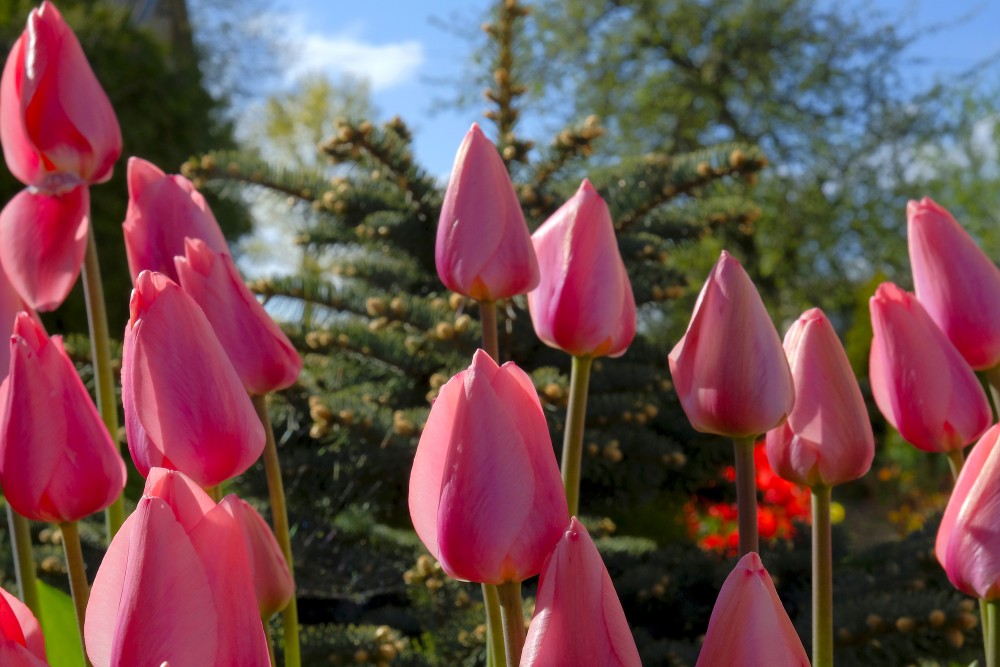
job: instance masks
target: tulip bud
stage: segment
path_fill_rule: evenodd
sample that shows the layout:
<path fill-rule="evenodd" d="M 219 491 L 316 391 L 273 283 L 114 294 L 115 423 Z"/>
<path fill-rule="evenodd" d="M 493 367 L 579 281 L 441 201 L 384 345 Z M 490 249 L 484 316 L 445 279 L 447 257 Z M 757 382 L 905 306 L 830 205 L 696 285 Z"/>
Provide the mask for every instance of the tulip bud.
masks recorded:
<path fill-rule="evenodd" d="M 78 40 L 55 7 L 47 1 L 29 15 L 26 29 L 12 47 L 0 80 L 0 140 L 7 165 L 14 176 L 27 185 L 44 190 L 58 190 L 67 178 L 89 184 L 104 182 L 109 179 L 122 148 L 121 132 L 111 105 L 88 63 Z"/>
<path fill-rule="evenodd" d="M 909 201 L 907 207 L 909 252 L 916 296 L 929 315 L 975 371 L 990 368 L 1000 364 L 1000 270 L 947 211 L 928 197 L 920 201 Z"/>
<path fill-rule="evenodd" d="M 25 604 L 4 589 L 0 588 L 0 664 L 21 667 L 47 667 L 44 639 L 39 622 Z"/>
<path fill-rule="evenodd" d="M 791 327 L 785 337 L 784 345 L 794 381 L 795 395 L 794 407 L 785 424 L 768 432 L 766 442 L 767 456 L 772 468 L 784 479 L 807 486 L 832 486 L 859 478 L 869 471 L 874 454 L 874 438 L 865 403 L 845 352 L 830 323 L 821 310 L 814 308 L 803 314 Z"/>
<path fill-rule="evenodd" d="M 232 502 L 232 510 L 242 528 L 246 543 L 250 567 L 261 617 L 266 619 L 285 608 L 293 598 L 295 593 L 295 585 L 287 563 L 280 547 L 270 527 L 255 508 L 233 495 L 226 498 Z"/>
<path fill-rule="evenodd" d="M 8 503 L 21 515 L 35 521 L 62 522 L 76 521 L 110 506 L 123 490 L 125 482 L 125 465 L 95 406 L 64 349 L 61 337 L 49 338 L 39 323 L 24 312 L 16 317 L 10 345 L 10 373 L 0 388 L 0 482 Z"/>
<path fill-rule="evenodd" d="M 870 301 L 873 332 L 869 376 L 875 401 L 886 420 L 898 430 L 904 439 L 920 449 L 931 452 L 946 452 L 963 448 L 989 427 L 992 417 L 985 393 L 968 364 L 927 314 L 915 297 L 891 283 L 882 283 Z"/>
<path fill-rule="evenodd" d="M 0 211 L 0 263 L 12 284 L 30 306 L 41 311 L 50 311 L 59 307 L 64 301 L 75 283 L 80 272 L 86 251 L 89 229 L 89 192 L 87 187 L 77 187 L 57 194 L 28 189 L 22 190 Z"/>
<path fill-rule="evenodd" d="M 260 395 L 290 386 L 297 378 L 302 366 L 302 361 L 294 347 L 246 286 L 228 253 L 215 251 L 204 240 L 185 239 L 184 257 L 175 257 L 176 270 L 182 287 L 200 306 L 211 324 L 247 390 L 254 394 Z"/>
<path fill-rule="evenodd" d="M 695 430 L 737 438 L 760 435 L 782 423 L 793 407 L 794 393 L 792 378 L 781 342 L 754 285 L 738 261 L 723 251 L 700 293 L 687 331 L 668 356 L 674 385 L 684 410 Z"/>
<path fill-rule="evenodd" d="M 270 664 L 266 640 L 253 594 L 249 562 L 232 501 L 227 500 L 216 506 L 200 488 L 181 474 L 152 469 L 145 494 L 112 541 L 96 575 L 87 608 L 84 634 L 87 653 L 95 667 L 125 667 L 169 663 L 179 665 L 246 665 L 250 667 L 266 667 Z"/>
<path fill-rule="evenodd" d="M 0 341 L 8 341 L 13 331 L 16 315 L 23 311 L 27 312 L 32 318 L 37 320 L 37 317 L 10 282 L 1 265 L 0 267 Z M 0 344 L 0 383 L 6 377 L 9 370 L 10 360 L 10 349 L 8 345 Z"/>
<path fill-rule="evenodd" d="M 766 665 L 793 667 L 809 667 L 808 657 L 783 607 L 772 582 L 757 553 L 751 552 L 742 557 L 723 585 L 712 612 L 704 642 L 695 667 L 760 667 Z"/>
<path fill-rule="evenodd" d="M 639 667 L 641 661 L 621 605 L 603 561 L 585 527 L 573 516 L 568 528 L 547 559 L 540 576 L 534 616 L 531 622 L 520 661 L 520 667 L 573 667 L 581 665 L 601 665 L 609 667 Z"/>
<path fill-rule="evenodd" d="M 613 225 L 607 205 L 590 183 L 585 179 L 576 194 L 553 214 L 531 237 L 541 272 L 539 285 L 528 294 L 528 305 L 536 334 L 546 344 L 580 357 L 617 356 L 623 354 L 634 337 L 636 329 L 636 306 L 628 276 L 618 250 Z"/>
<path fill-rule="evenodd" d="M 410 515 L 419 538 L 452 578 L 491 584 L 522 580 L 538 574 L 545 559 L 560 538 L 570 517 L 543 410 L 530 378 L 512 362 L 498 367 L 488 354 L 479 349 L 468 369 L 459 373 L 441 388 L 422 433 L 411 472 L 409 492 Z"/>
<path fill-rule="evenodd" d="M 176 282 L 179 281 L 173 257 L 185 254 L 185 238 L 201 239 L 211 249 L 218 252 L 228 252 L 228 247 L 219 225 L 204 198 L 184 176 L 168 175 L 148 161 L 133 156 L 128 162 L 127 176 L 129 201 L 123 228 L 129 269 L 134 283 L 141 272 L 147 270 L 163 273 Z"/>
<path fill-rule="evenodd" d="M 481 301 L 493 301 L 528 292 L 539 283 L 537 262 L 526 222 L 508 173 L 496 148 L 474 123 L 460 146 L 442 206 L 436 239 L 435 258 L 438 275 L 448 289 Z"/>
<path fill-rule="evenodd" d="M 1000 515 L 996 512 L 1000 504 L 1000 450 L 997 446 L 1000 435 L 1000 425 L 995 425 L 984 434 L 973 448 L 958 477 L 939 527 L 935 547 L 937 557 L 952 584 L 959 590 L 969 595 L 988 600 L 1000 599 Z"/>
<path fill-rule="evenodd" d="M 122 394 L 129 448 L 138 471 L 145 476 L 153 466 L 180 470 L 204 487 L 214 486 L 245 471 L 262 453 L 265 441 L 264 430 L 238 375 L 201 309 L 180 287 L 161 274 L 146 271 L 139 275 L 130 302 L 131 316 L 125 332 L 122 374 Z"/>

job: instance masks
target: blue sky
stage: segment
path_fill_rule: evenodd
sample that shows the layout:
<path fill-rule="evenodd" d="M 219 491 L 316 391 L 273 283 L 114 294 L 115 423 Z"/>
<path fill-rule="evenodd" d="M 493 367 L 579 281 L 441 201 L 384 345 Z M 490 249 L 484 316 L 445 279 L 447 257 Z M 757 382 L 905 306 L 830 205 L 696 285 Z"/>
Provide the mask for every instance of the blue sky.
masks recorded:
<path fill-rule="evenodd" d="M 415 148 L 418 160 L 434 174 L 447 177 L 455 151 L 471 122 L 481 120 L 478 110 L 432 112 L 435 102 L 456 89 L 440 82 L 459 78 L 472 50 L 472 42 L 444 30 L 434 22 L 467 26 L 476 33 L 491 2 L 487 0 L 432 0 L 421 2 L 410 0 L 277 0 L 288 41 L 298 48 L 290 76 L 318 70 L 336 76 L 344 72 L 367 78 L 371 83 L 374 103 L 384 119 L 399 113 L 415 131 Z M 911 48 L 911 55 L 926 60 L 924 65 L 912 69 L 913 76 L 923 78 L 964 70 L 1000 49 L 1000 0 L 871 0 L 862 6 L 874 6 L 909 31 L 950 22 L 973 13 L 975 18 L 926 37 Z"/>

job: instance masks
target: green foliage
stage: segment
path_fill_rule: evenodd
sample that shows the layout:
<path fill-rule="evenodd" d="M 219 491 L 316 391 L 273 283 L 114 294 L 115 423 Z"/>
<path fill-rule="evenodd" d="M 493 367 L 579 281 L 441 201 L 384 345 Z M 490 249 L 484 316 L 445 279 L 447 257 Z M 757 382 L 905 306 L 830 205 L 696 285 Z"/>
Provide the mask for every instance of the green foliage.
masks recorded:
<path fill-rule="evenodd" d="M 83 655 L 76 618 L 76 612 L 72 598 L 65 592 L 39 580 L 37 584 L 42 613 L 39 619 L 45 639 L 46 653 L 47 660 L 52 667 L 78 667 L 84 664 Z"/>

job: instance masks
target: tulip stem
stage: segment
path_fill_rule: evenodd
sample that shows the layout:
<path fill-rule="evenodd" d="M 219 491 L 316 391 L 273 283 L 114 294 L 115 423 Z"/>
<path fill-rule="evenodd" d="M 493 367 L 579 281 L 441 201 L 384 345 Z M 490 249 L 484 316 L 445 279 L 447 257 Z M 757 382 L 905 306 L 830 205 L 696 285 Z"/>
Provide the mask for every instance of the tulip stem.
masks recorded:
<path fill-rule="evenodd" d="M 572 361 L 569 398 L 561 462 L 562 474 L 570 517 L 578 515 L 579 506 L 584 428 L 590 373 L 593 359 L 588 357 L 573 356 Z"/>
<path fill-rule="evenodd" d="M 759 552 L 757 512 L 756 476 L 754 456 L 755 436 L 734 439 L 735 463 L 735 470 L 737 493 L 739 555 L 741 557 L 750 552 Z"/>
<path fill-rule="evenodd" d="M 13 510 L 11 506 L 7 503 L 7 511 L 10 534 L 14 548 L 14 560 L 15 574 L 20 597 L 37 618 L 41 618 L 41 608 L 36 583 L 36 571 L 33 557 L 31 540 L 30 525 L 27 519 Z"/>
<path fill-rule="evenodd" d="M 61 523 L 60 526 L 69 575 L 70 588 L 76 611 L 76 616 L 81 643 L 84 648 L 84 662 L 87 667 L 92 667 L 91 663 L 87 657 L 84 637 L 85 617 L 89 596 L 89 588 L 83 556 L 78 525 L 75 521 Z"/>
<path fill-rule="evenodd" d="M 831 486 L 818 485 L 812 488 L 812 569 L 813 617 L 813 646 L 812 663 L 813 667 L 833 667 L 833 612 L 832 549 L 830 507 L 831 503 Z"/>
<path fill-rule="evenodd" d="M 260 395 L 251 395 L 252 402 L 264 428 L 266 437 L 263 457 L 271 506 L 271 512 L 275 536 L 281 548 L 291 576 L 294 582 L 294 569 L 289 526 L 281 469 L 273 428 L 269 417 L 266 396 Z M 296 595 L 282 611 L 282 617 L 284 644 L 284 663 L 286 667 L 299 667 L 301 663 L 298 616 Z"/>
<path fill-rule="evenodd" d="M 992 399 L 992 406 L 994 410 L 995 422 L 997 413 L 1000 412 L 1000 364 L 991 368 L 982 371 L 982 376 L 984 376 L 989 389 L 990 398 Z"/>
<path fill-rule="evenodd" d="M 949 464 L 953 477 L 953 481 L 957 481 L 960 472 L 964 464 L 964 454 L 962 449 L 957 449 L 946 452 Z"/>
<path fill-rule="evenodd" d="M 524 615 L 520 581 L 502 583 L 497 587 L 499 595 L 502 618 L 503 633 L 507 667 L 518 667 L 525 640 Z"/>
<path fill-rule="evenodd" d="M 491 667 L 504 667 L 506 663 L 504 637 L 502 630 L 502 615 L 499 594 L 497 586 L 483 583 L 482 587 L 486 616 L 487 664 Z"/>
<path fill-rule="evenodd" d="M 270 625 L 269 618 L 262 616 L 262 623 L 265 635 L 268 650 L 270 666 L 273 667 L 277 667 L 276 659 L 273 642 L 273 634 Z"/>
<path fill-rule="evenodd" d="M 479 301 L 483 348 L 493 359 L 498 364 L 500 363 L 499 354 L 497 318 L 497 306 L 495 301 Z"/>
<path fill-rule="evenodd" d="M 96 404 L 103 421 L 116 445 L 120 449 L 118 438 L 118 411 L 111 359 L 109 334 L 106 309 L 94 230 L 91 223 L 88 233 L 88 242 L 81 274 L 82 278 L 91 343 L 91 352 L 96 389 Z M 125 519 L 123 493 L 106 509 L 106 522 L 108 544 L 120 528 Z"/>
<path fill-rule="evenodd" d="M 998 608 L 1000 601 L 996 600 L 985 601 L 987 612 L 988 623 L 987 640 L 985 648 L 986 656 L 986 667 L 1000 667 L 1000 642 L 998 642 L 998 630 L 997 626 Z"/>

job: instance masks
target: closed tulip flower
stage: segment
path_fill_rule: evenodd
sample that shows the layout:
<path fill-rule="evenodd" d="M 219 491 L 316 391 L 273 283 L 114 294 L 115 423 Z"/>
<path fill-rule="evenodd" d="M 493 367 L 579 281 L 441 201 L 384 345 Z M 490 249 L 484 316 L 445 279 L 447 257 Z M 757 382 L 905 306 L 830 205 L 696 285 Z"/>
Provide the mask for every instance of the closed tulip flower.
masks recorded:
<path fill-rule="evenodd" d="M 538 573 L 569 521 L 567 505 L 544 414 L 531 379 L 512 362 L 500 367 L 480 349 L 468 369 L 459 373 L 441 388 L 420 438 L 410 478 L 408 509 L 419 538 L 452 578 L 491 584 L 522 581 Z"/>
<path fill-rule="evenodd" d="M 127 175 L 129 201 L 123 228 L 129 268 L 134 282 L 143 270 L 163 273 L 176 282 L 178 278 L 173 257 L 185 254 L 185 238 L 200 239 L 216 252 L 228 252 L 228 247 L 217 221 L 204 198 L 184 176 L 168 175 L 152 163 L 133 156 L 128 162 Z"/>
<path fill-rule="evenodd" d="M 239 377 L 201 309 L 181 288 L 162 274 L 143 272 L 137 279 L 130 303 L 130 319 L 126 328 L 123 352 L 122 393 L 129 448 L 138 471 L 145 476 L 153 466 L 180 470 L 204 487 L 214 486 L 245 471 L 262 453 L 265 440 L 264 430 Z"/>
<path fill-rule="evenodd" d="M 607 205 L 590 183 L 585 179 L 576 194 L 553 214 L 531 237 L 539 265 L 540 283 L 528 296 L 528 304 L 536 335 L 548 345 L 580 357 L 621 356 L 634 338 L 636 328 L 636 308 L 630 282 L 618 250 L 613 225 Z"/>
<path fill-rule="evenodd" d="M 249 563 L 261 617 L 266 619 L 285 608 L 294 597 L 295 585 L 283 554 L 270 527 L 256 509 L 244 501 L 232 495 L 232 508 L 245 537 Z"/>
<path fill-rule="evenodd" d="M 52 311 L 64 302 L 80 273 L 86 249 L 89 230 L 89 192 L 87 187 L 77 187 L 58 194 L 49 194 L 41 191 L 26 189 L 17 194 L 0 212 L 0 261 L 7 276 L 17 291 L 31 307 L 41 311 Z"/>
<path fill-rule="evenodd" d="M 108 180 L 122 149 L 120 129 L 111 105 L 88 63 L 78 40 L 55 7 L 47 1 L 29 15 L 26 29 L 13 45 L 0 80 L 0 137 L 6 162 L 13 175 L 23 183 L 47 191 L 60 190 L 69 182 L 94 184 Z"/>
<path fill-rule="evenodd" d="M 60 337 L 49 338 L 39 323 L 24 312 L 16 317 L 10 345 L 10 373 L 0 388 L 0 482 L 8 503 L 19 514 L 32 520 L 61 523 L 75 521 L 106 508 L 118 497 L 125 485 L 125 466 L 87 391 L 65 351 Z"/>
<path fill-rule="evenodd" d="M 832 486 L 859 478 L 869 470 L 874 456 L 874 437 L 864 401 L 844 350 L 831 324 L 821 310 L 814 308 L 803 314 L 791 327 L 785 337 L 784 346 L 793 376 L 795 391 L 794 407 L 785 424 L 767 433 L 766 450 L 771 467 L 784 479 L 806 486 Z"/>
<path fill-rule="evenodd" d="M 674 385 L 684 410 L 693 427 L 699 431 L 737 438 L 760 435 L 782 423 L 793 407 L 794 393 L 792 378 L 781 342 L 754 285 L 738 261 L 723 251 L 700 293 L 687 331 L 668 356 Z"/>
<path fill-rule="evenodd" d="M 784 609 L 772 582 L 757 553 L 751 552 L 742 557 L 723 585 L 712 612 L 708 629 L 695 667 L 761 667 L 765 665 L 788 667 L 808 667 L 810 663 L 801 642 Z"/>
<path fill-rule="evenodd" d="M 935 546 L 936 555 L 952 584 L 966 594 L 988 600 L 1000 599 L 1000 517 L 997 510 L 1000 505 L 1000 449 L 997 445 L 1000 438 L 1000 425 L 995 425 L 984 434 L 973 448 L 959 475 L 940 524 Z"/>
<path fill-rule="evenodd" d="M 194 483 L 182 475 L 153 468 L 148 479 L 145 493 L 112 541 L 95 578 L 86 613 L 85 637 L 87 654 L 95 667 L 131 667 L 135 665 L 233 665 L 263 667 L 270 665 L 267 644 L 254 596 L 245 542 L 230 498 L 217 505 Z"/>
<path fill-rule="evenodd" d="M 574 517 L 552 553 L 547 559 L 540 576 L 534 616 L 531 622 L 520 662 L 521 667 L 576 667 L 582 665 L 600 665 L 606 667 L 639 667 L 641 661 L 625 615 L 602 559 L 584 526 Z"/>
<path fill-rule="evenodd" d="M 950 213 L 928 197 L 920 201 L 910 201 L 907 206 L 908 245 L 916 296 L 932 319 L 945 334 L 974 370 L 990 369 L 1000 363 L 1000 270 L 958 223 Z"/>
<path fill-rule="evenodd" d="M 926 313 L 918 300 L 892 283 L 882 283 L 870 301 L 873 334 L 869 374 L 874 398 L 881 412 L 906 440 L 920 449 L 931 452 L 949 452 L 962 449 L 989 428 L 992 417 L 985 393 L 968 364 Z"/>
<path fill-rule="evenodd" d="M 0 663 L 8 667 L 47 667 L 44 639 L 39 622 L 25 604 L 0 587 Z"/>
<path fill-rule="evenodd" d="M 183 257 L 175 257 L 175 263 L 181 286 L 201 307 L 246 388 L 253 394 L 261 395 L 290 386 L 297 378 L 302 366 L 302 361 L 294 347 L 245 285 L 229 253 L 214 250 L 202 240 L 186 239 Z"/>
<path fill-rule="evenodd" d="M 460 146 L 442 206 L 436 239 L 435 258 L 438 275 L 448 289 L 480 301 L 493 301 L 528 292 L 539 283 L 539 271 L 526 222 L 508 173 L 496 148 L 485 136 L 477 125 L 473 124 Z"/>

